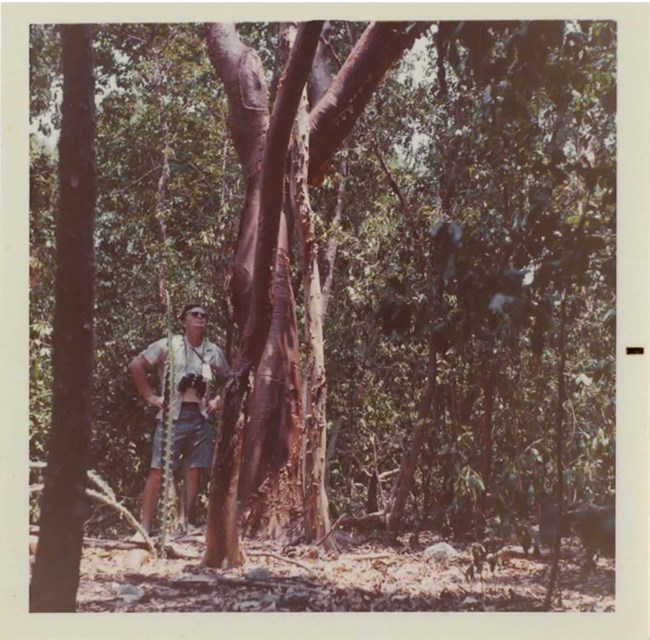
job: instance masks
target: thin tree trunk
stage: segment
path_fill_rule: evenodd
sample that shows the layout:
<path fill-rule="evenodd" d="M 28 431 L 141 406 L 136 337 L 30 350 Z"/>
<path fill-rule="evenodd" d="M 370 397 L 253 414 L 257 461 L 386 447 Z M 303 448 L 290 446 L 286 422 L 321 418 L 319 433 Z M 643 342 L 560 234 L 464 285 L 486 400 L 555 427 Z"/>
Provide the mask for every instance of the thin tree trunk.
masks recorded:
<path fill-rule="evenodd" d="M 84 523 L 88 513 L 88 501 L 85 495 L 91 419 L 91 402 L 93 371 L 93 311 L 95 260 L 93 239 L 96 191 L 94 139 L 95 131 L 94 67 L 92 41 L 92 27 L 88 25 L 66 25 L 61 28 L 63 79 L 62 123 L 59 147 L 60 198 L 56 229 L 57 259 L 54 324 L 52 433 L 50 439 L 44 492 L 41 503 L 40 537 L 30 588 L 30 612 L 74 612 L 78 585 Z"/>
<path fill-rule="evenodd" d="M 384 157 L 376 143 L 373 146 L 373 150 L 385 175 L 389 186 L 399 200 L 401 212 L 405 219 L 411 234 L 411 243 L 417 269 L 422 273 L 424 273 L 426 266 L 425 252 L 422 246 L 421 235 L 418 228 L 416 216 L 413 211 L 408 205 L 407 200 L 385 161 Z"/>
<path fill-rule="evenodd" d="M 428 338 L 429 356 L 426 385 L 419 405 L 415 432 L 405 456 L 404 456 L 390 496 L 386 508 L 386 523 L 389 531 L 396 531 L 402 520 L 408 497 L 412 489 L 417 462 L 429 421 L 432 405 L 436 402 L 437 386 L 437 341 L 435 332 L 432 327 Z"/>
<path fill-rule="evenodd" d="M 151 81 L 158 100 L 158 113 L 160 130 L 162 135 L 161 172 L 158 183 L 155 217 L 158 224 L 157 229 L 158 234 L 157 257 L 156 265 L 158 281 L 159 307 L 160 313 L 166 315 L 167 309 L 166 270 L 166 260 L 165 249 L 167 241 L 166 217 L 166 200 L 167 186 L 170 176 L 169 153 L 169 129 L 164 107 L 162 71 L 159 50 L 154 49 L 153 67 Z M 151 33 L 151 43 L 152 47 L 155 34 L 154 26 Z"/>
<path fill-rule="evenodd" d="M 322 316 L 324 321 L 326 317 L 333 284 L 334 274 L 338 245 L 337 233 L 333 233 L 327 244 L 325 255 L 324 268 L 324 280 L 322 294 Z M 329 228 L 336 230 L 341 221 L 348 174 L 348 162 L 345 153 L 340 156 L 338 177 L 340 181 L 337 195 L 334 215 Z"/>
<path fill-rule="evenodd" d="M 482 447 L 483 451 L 482 472 L 482 476 L 484 487 L 482 502 L 483 509 L 485 509 L 488 491 L 491 484 L 493 449 L 493 425 L 492 420 L 494 401 L 494 382 L 491 375 L 487 373 L 482 385 L 483 389 L 483 408 L 484 412 L 483 421 L 483 440 Z"/>
<path fill-rule="evenodd" d="M 325 469 L 325 483 L 326 491 L 329 486 L 329 481 L 331 462 L 332 459 L 336 450 L 336 446 L 339 432 L 343 420 L 342 416 L 335 421 L 328 440 L 326 452 Z"/>
<path fill-rule="evenodd" d="M 308 80 L 308 95 L 310 108 L 313 108 L 321 99 L 331 84 L 333 77 L 330 69 L 328 52 L 329 52 L 328 42 L 331 31 L 330 22 L 325 21 L 314 58 L 312 68 Z"/>
<path fill-rule="evenodd" d="M 333 80 L 329 62 L 330 55 L 334 56 L 334 52 L 329 43 L 330 29 L 329 22 L 326 22 L 321 34 L 308 84 L 308 91 L 309 103 L 312 108 L 320 101 L 331 85 Z M 325 253 L 321 299 L 321 321 L 324 325 L 333 281 L 338 242 L 335 232 L 328 241 Z M 334 213 L 330 225 L 331 229 L 339 225 L 342 217 L 344 199 L 347 180 L 347 153 L 342 153 L 340 157 L 338 174 L 339 182 Z M 309 140 L 309 133 L 305 131 L 306 140 Z M 347 149 L 347 144 L 343 142 L 343 149 Z M 307 186 L 303 187 L 307 193 Z M 337 59 L 337 65 L 341 66 Z"/>
<path fill-rule="evenodd" d="M 326 427 L 326 379 L 324 357 L 321 286 L 318 263 L 318 248 L 307 182 L 309 162 L 309 131 L 307 111 L 307 96 L 305 91 L 297 114 L 293 137 L 290 189 L 292 205 L 299 234 L 302 256 L 303 292 L 305 303 L 305 329 L 306 359 L 305 392 L 305 475 L 304 479 L 306 520 L 305 525 L 305 537 L 308 542 L 320 540 L 330 528 L 328 501 L 325 489 Z M 334 537 L 328 536 L 326 544 L 334 545 Z"/>
<path fill-rule="evenodd" d="M 436 406 L 438 390 L 437 377 L 437 354 L 439 350 L 439 337 L 435 329 L 436 319 L 440 317 L 442 311 L 444 291 L 444 281 L 443 274 L 445 266 L 444 261 L 434 259 L 432 265 L 435 275 L 434 289 L 430 297 L 433 313 L 428 340 L 428 358 L 426 386 L 422 396 L 418 410 L 415 434 L 403 459 L 386 508 L 386 523 L 389 531 L 396 531 L 401 523 L 409 494 L 412 490 L 413 486 L 415 470 L 427 427 L 429 427 L 432 406 Z"/>
<path fill-rule="evenodd" d="M 460 430 L 461 421 L 457 397 L 456 384 L 454 380 L 450 383 L 449 406 L 449 411 L 451 427 L 449 435 L 446 442 L 455 450 Z M 446 455 L 443 471 L 443 503 L 445 507 L 449 507 L 452 503 L 454 498 L 454 486 L 453 479 L 454 459 L 452 454 Z"/>
<path fill-rule="evenodd" d="M 558 506 L 558 523 L 553 544 L 553 559 L 547 592 L 545 597 L 544 610 L 548 611 L 551 607 L 552 599 L 559 573 L 559 562 L 564 513 L 564 476 L 563 472 L 564 412 L 564 406 L 566 399 L 566 388 L 564 379 L 566 366 L 566 312 L 565 307 L 566 289 L 562 294 L 562 298 L 560 306 L 560 325 L 558 351 L 558 395 L 556 411 L 556 461 L 557 471 L 556 498 Z"/>
<path fill-rule="evenodd" d="M 306 424 L 304 473 L 306 516 L 306 540 L 319 540 L 331 548 L 336 548 L 336 537 L 321 534 L 331 529 L 327 491 L 330 463 L 334 450 L 340 421 L 336 426 L 327 444 L 325 404 L 325 377 L 324 356 L 321 362 L 322 374 L 318 373 L 318 358 L 309 357 L 305 394 L 305 416 L 309 416 Z M 309 244 L 314 238 L 313 220 L 308 197 L 308 165 L 309 135 L 308 118 L 305 110 L 306 121 L 295 132 L 295 142 L 296 170 L 304 182 L 291 181 L 295 191 L 304 193 L 305 216 L 297 209 L 303 256 L 303 288 L 308 310 L 306 322 L 308 353 L 323 355 L 323 326 L 333 283 L 338 241 L 336 233 L 332 234 L 326 246 L 324 280 L 321 292 L 316 251 L 310 249 Z M 318 103 L 331 85 L 333 78 L 330 68 L 328 52 L 333 52 L 328 40 L 330 32 L 329 23 L 325 22 L 321 35 L 308 85 L 309 103 L 312 107 Z M 334 214 L 330 227 L 335 229 L 340 223 L 347 180 L 347 158 L 344 152 L 339 161 L 339 183 Z M 299 164 L 300 135 L 304 135 L 305 144 L 304 163 Z M 319 308 L 313 309 L 311 289 L 320 303 Z M 315 312 L 321 316 L 318 325 L 312 328 L 312 320 Z M 307 277 L 313 267 L 314 278 Z M 308 264 L 311 258 L 314 265 Z M 311 341 L 317 343 L 312 347 Z"/>

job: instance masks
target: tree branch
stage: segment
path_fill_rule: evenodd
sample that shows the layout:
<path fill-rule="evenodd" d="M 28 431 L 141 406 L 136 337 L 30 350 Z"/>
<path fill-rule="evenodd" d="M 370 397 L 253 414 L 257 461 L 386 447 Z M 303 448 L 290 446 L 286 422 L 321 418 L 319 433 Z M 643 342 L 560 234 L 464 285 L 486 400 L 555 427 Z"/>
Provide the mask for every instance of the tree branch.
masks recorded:
<path fill-rule="evenodd" d="M 236 252 L 233 265 L 231 291 L 235 322 L 241 329 L 245 326 L 249 314 L 258 226 L 262 160 L 269 122 L 268 90 L 261 61 L 257 53 L 243 44 L 238 35 L 234 24 L 219 23 L 206 25 L 206 39 L 209 57 L 225 89 L 228 102 L 228 126 L 245 178 L 245 199 L 239 217 L 239 227 Z"/>
<path fill-rule="evenodd" d="M 430 23 L 382 22 L 374 22 L 369 25 L 349 56 L 326 93 L 310 114 L 310 134 L 311 146 L 310 183 L 315 186 L 322 181 L 330 158 L 350 132 L 382 79 L 390 67 L 402 54 L 428 27 Z"/>
<path fill-rule="evenodd" d="M 242 343 L 243 361 L 250 360 L 250 365 L 259 359 L 265 344 L 270 323 L 272 306 L 269 294 L 271 290 L 272 274 L 283 196 L 285 162 L 291 131 L 298 106 L 311 66 L 323 22 L 315 21 L 301 24 L 285 71 L 280 81 L 280 88 L 274 105 L 265 148 L 262 176 L 259 229 L 255 260 L 255 273 L 253 284 L 252 312 L 249 317 Z"/>
<path fill-rule="evenodd" d="M 140 177 L 135 180 L 116 192 L 118 195 L 125 192 L 145 179 L 150 175 L 160 169 L 163 166 L 159 164 L 150 170 Z"/>
<path fill-rule="evenodd" d="M 373 151 L 379 162 L 390 188 L 399 200 L 401 210 L 411 231 L 413 245 L 416 250 L 415 252 L 417 267 L 421 273 L 425 273 L 426 265 L 416 218 L 412 210 L 408 205 L 405 196 L 391 172 L 377 144 L 373 143 L 372 147 Z"/>

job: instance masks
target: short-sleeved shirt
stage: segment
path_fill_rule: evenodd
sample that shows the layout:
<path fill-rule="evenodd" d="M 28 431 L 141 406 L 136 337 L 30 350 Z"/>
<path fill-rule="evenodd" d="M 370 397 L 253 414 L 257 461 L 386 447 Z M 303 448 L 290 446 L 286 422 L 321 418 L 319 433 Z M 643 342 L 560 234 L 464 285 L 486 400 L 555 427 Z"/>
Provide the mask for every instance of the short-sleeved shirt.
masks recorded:
<path fill-rule="evenodd" d="M 206 392 L 199 402 L 199 409 L 204 416 L 208 418 L 207 403 L 211 397 L 211 388 L 222 386 L 229 374 L 230 368 L 222 351 L 218 346 L 206 339 L 197 347 L 193 347 L 183 335 L 173 335 L 172 340 L 174 359 L 174 387 L 176 391 L 171 403 L 172 415 L 174 420 L 178 419 L 183 401 L 182 394 L 178 393 L 178 384 L 183 377 L 190 374 L 201 375 L 206 379 Z M 163 338 L 148 346 L 141 354 L 149 364 L 156 366 L 163 393 L 167 367 L 168 345 L 168 338 Z M 162 418 L 162 410 L 157 416 Z"/>

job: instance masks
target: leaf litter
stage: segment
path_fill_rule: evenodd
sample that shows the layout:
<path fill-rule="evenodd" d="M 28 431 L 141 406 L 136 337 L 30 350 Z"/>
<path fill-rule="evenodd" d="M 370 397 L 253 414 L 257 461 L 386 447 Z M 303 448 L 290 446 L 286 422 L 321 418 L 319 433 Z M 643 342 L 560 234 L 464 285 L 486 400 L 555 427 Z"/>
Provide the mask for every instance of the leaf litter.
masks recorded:
<path fill-rule="evenodd" d="M 404 612 L 427 611 L 541 611 L 548 583 L 552 558 L 548 551 L 539 558 L 525 555 L 517 545 L 504 545 L 498 553 L 498 561 L 493 567 L 473 565 L 470 545 L 447 541 L 428 533 L 422 533 L 416 549 L 406 534 L 389 543 L 385 540 L 342 538 L 346 545 L 338 554 L 310 545 L 301 545 L 285 548 L 278 542 L 243 539 L 242 544 L 245 560 L 241 567 L 227 571 L 203 567 L 204 529 L 196 534 L 173 540 L 168 559 L 154 559 L 152 555 L 127 543 L 110 547 L 84 545 L 76 610 L 83 612 L 362 612 L 385 611 Z M 599 558 L 596 568 L 587 574 L 583 568 L 583 554 L 578 544 L 563 547 L 559 584 L 553 603 L 553 611 L 615 611 L 615 572 L 613 559 Z"/>

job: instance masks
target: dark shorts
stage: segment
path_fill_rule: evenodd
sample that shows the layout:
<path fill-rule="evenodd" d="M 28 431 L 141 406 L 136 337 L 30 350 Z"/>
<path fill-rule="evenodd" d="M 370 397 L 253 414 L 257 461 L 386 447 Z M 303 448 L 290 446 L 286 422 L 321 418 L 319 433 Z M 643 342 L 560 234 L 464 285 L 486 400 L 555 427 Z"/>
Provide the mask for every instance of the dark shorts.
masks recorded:
<path fill-rule="evenodd" d="M 199 468 L 210 468 L 211 464 L 213 444 L 213 436 L 210 420 L 205 418 L 200 412 L 197 403 L 183 403 L 178 419 L 174 423 L 172 461 L 172 468 L 175 474 L 179 469 L 182 462 L 186 468 L 194 467 Z M 151 468 L 161 469 L 163 428 L 162 421 L 158 419 L 154 438 Z"/>

